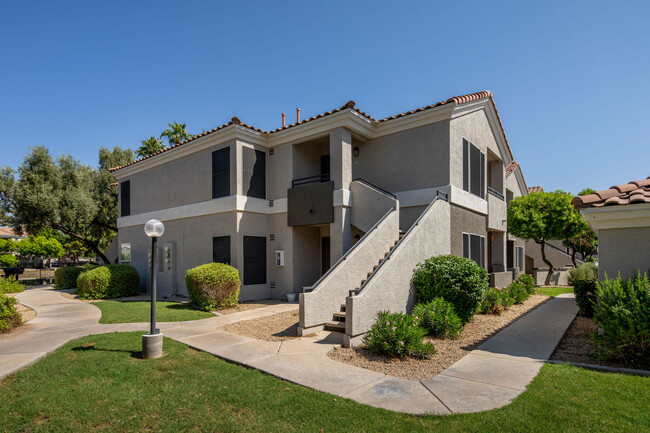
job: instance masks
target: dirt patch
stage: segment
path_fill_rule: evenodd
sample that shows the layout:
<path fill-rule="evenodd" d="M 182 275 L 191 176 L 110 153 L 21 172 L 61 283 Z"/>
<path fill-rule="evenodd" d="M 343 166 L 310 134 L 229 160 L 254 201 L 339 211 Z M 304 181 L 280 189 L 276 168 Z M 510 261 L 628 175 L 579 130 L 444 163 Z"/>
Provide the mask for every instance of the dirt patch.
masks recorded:
<path fill-rule="evenodd" d="M 563 338 L 550 359 L 560 361 L 613 367 L 620 368 L 634 368 L 624 364 L 600 359 L 597 355 L 598 348 L 596 344 L 589 335 L 598 333 L 598 328 L 592 318 L 577 316 L 568 329 Z"/>
<path fill-rule="evenodd" d="M 268 306 L 273 305 L 277 305 L 283 303 L 282 301 L 275 299 L 265 299 L 267 300 L 246 301 L 238 304 L 237 306 L 216 310 L 217 315 L 226 315 L 239 312 L 251 310 Z"/>
<path fill-rule="evenodd" d="M 336 348 L 328 353 L 328 357 L 335 360 L 395 377 L 411 380 L 422 380 L 432 378 L 455 363 L 499 331 L 549 299 L 551 298 L 543 295 L 534 295 L 522 304 L 513 306 L 500 315 L 475 315 L 473 320 L 465 326 L 458 340 L 431 339 L 438 352 L 429 359 L 403 358 L 392 358 L 366 349 L 363 345 L 352 348 Z"/>
<path fill-rule="evenodd" d="M 36 311 L 29 307 L 19 303 L 16 304 L 16 309 L 21 315 L 23 323 L 25 323 L 35 318 L 37 314 Z M 10 297 L 14 297 L 18 294 L 14 293 L 8 293 L 7 296 Z"/>
<path fill-rule="evenodd" d="M 297 334 L 299 314 L 298 311 L 288 311 L 290 312 L 281 313 L 256 319 L 242 321 L 222 327 L 221 330 L 257 339 L 268 341 L 283 341 L 298 338 Z"/>

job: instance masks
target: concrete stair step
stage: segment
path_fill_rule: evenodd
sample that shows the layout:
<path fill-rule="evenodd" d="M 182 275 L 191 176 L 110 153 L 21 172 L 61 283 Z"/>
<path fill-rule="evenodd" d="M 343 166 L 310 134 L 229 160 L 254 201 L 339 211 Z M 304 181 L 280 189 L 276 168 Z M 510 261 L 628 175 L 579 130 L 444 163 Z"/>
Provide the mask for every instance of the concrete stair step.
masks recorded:
<path fill-rule="evenodd" d="M 336 312 L 333 314 L 335 321 L 337 320 L 343 322 L 345 322 L 346 314 L 345 312 Z"/>
<path fill-rule="evenodd" d="M 341 312 L 345 312 L 346 310 L 346 304 L 341 304 Z"/>
<path fill-rule="evenodd" d="M 345 332 L 345 322 L 334 321 L 330 321 L 325 323 L 325 330 L 340 332 Z"/>

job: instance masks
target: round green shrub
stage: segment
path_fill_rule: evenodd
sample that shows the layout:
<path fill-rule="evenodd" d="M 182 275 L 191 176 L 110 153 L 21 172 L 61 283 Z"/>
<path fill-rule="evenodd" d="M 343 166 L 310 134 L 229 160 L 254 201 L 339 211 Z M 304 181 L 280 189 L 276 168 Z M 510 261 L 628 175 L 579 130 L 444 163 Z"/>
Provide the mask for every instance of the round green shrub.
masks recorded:
<path fill-rule="evenodd" d="M 589 317 L 593 317 L 594 313 L 594 305 L 597 300 L 596 289 L 597 291 L 597 281 L 593 280 L 579 280 L 574 282 L 574 291 L 576 303 L 578 304 L 580 316 Z"/>
<path fill-rule="evenodd" d="M 506 289 L 508 293 L 509 298 L 513 301 L 514 304 L 521 304 L 530 297 L 530 295 L 523 284 L 518 282 L 519 281 L 515 281 L 509 285 Z"/>
<path fill-rule="evenodd" d="M 206 311 L 210 311 L 219 308 L 233 306 L 238 303 L 240 284 L 240 277 L 236 268 L 222 263 L 209 263 L 188 270 L 186 274 L 185 279 L 189 295 L 192 301 L 200 308 Z"/>
<path fill-rule="evenodd" d="M 60 289 L 73 289 L 77 287 L 77 280 L 79 276 L 82 272 L 84 268 L 72 266 L 67 266 L 60 268 L 56 269 L 54 275 L 54 284 L 55 288 Z"/>
<path fill-rule="evenodd" d="M 24 286 L 19 281 L 15 281 L 12 276 L 11 278 L 4 277 L 0 277 L 0 293 L 18 293 L 24 291 Z"/>
<path fill-rule="evenodd" d="M 84 299 L 101 299 L 114 298 L 138 295 L 139 277 L 137 270 L 132 266 L 124 264 L 109 264 L 84 271 L 83 270 L 77 279 L 77 294 Z"/>
<path fill-rule="evenodd" d="M 390 313 L 386 311 L 382 311 L 377 314 L 376 321 L 364 337 L 364 342 L 369 349 L 381 353 L 394 357 L 398 357 L 411 356 L 421 358 L 427 358 L 435 353 L 435 348 L 431 342 L 426 342 L 422 339 L 426 336 L 427 331 L 420 327 L 414 317 L 408 314 L 396 313 Z"/>
<path fill-rule="evenodd" d="M 508 290 L 502 290 L 491 286 L 486 292 L 483 300 L 479 309 L 480 314 L 485 314 L 500 315 L 503 311 L 512 306 L 513 302 L 509 295 Z"/>
<path fill-rule="evenodd" d="M 625 280 L 619 276 L 614 280 L 607 279 L 597 285 L 596 296 L 597 300 L 594 306 L 594 322 L 603 330 L 602 335 L 594 335 L 593 337 L 599 345 L 603 357 L 607 359 L 621 361 L 629 365 L 645 369 L 650 369 L 650 281 L 646 274 L 637 273 L 636 277 Z"/>
<path fill-rule="evenodd" d="M 444 255 L 428 259 L 419 265 L 413 277 L 413 283 L 415 287 L 418 303 L 429 303 L 434 299 L 440 297 L 452 304 L 456 313 L 464 324 L 470 321 L 479 308 L 485 292 L 489 288 L 487 271 L 470 259 L 449 255 Z"/>
<path fill-rule="evenodd" d="M 22 324 L 22 318 L 20 314 L 15 307 L 17 301 L 15 298 L 9 297 L 1 293 L 0 294 L 0 333 L 7 332 L 16 327 Z"/>
<path fill-rule="evenodd" d="M 441 298 L 437 298 L 426 304 L 417 304 L 413 310 L 412 315 L 415 321 L 429 334 L 437 338 L 453 339 L 457 339 L 462 331 L 463 327 L 462 322 L 455 312 L 452 304 Z"/>
<path fill-rule="evenodd" d="M 578 281 L 598 281 L 598 266 L 594 263 L 588 262 L 578 267 L 570 269 L 568 271 L 568 283 L 575 286 Z"/>

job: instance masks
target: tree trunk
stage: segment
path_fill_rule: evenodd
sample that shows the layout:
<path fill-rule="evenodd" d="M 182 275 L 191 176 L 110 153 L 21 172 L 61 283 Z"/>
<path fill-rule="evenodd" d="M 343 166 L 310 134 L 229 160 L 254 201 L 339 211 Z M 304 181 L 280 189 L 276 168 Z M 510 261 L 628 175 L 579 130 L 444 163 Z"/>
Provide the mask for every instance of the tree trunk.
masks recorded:
<path fill-rule="evenodd" d="M 545 285 L 548 286 L 550 285 L 553 271 L 553 266 L 551 262 L 547 259 L 545 252 L 545 242 L 546 241 L 543 240 L 539 241 L 535 241 L 541 245 L 541 252 L 542 258 L 545 264 L 548 265 L 549 269 L 547 276 L 546 275 Z"/>
<path fill-rule="evenodd" d="M 579 267 L 577 266 L 576 257 L 576 251 L 574 247 L 572 250 L 572 257 L 571 255 L 572 262 L 574 266 L 575 267 Z"/>

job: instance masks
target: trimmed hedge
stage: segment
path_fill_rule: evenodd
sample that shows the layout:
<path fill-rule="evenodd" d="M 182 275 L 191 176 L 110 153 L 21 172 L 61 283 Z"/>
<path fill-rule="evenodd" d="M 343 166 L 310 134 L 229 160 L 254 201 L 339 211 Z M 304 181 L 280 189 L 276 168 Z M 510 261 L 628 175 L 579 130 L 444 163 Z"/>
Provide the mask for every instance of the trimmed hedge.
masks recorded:
<path fill-rule="evenodd" d="M 427 358 L 436 352 L 435 348 L 431 342 L 426 342 L 422 339 L 426 336 L 427 331 L 420 327 L 417 320 L 411 315 L 399 313 L 390 313 L 386 311 L 382 311 L 377 314 L 376 321 L 364 337 L 364 342 L 368 348 L 374 351 L 395 357 L 411 356 L 421 358 Z"/>
<path fill-rule="evenodd" d="M 15 305 L 17 302 L 16 298 L 9 297 L 4 294 L 0 293 L 0 333 L 7 332 L 16 327 L 22 324 L 22 318 L 19 312 L 16 310 Z"/>
<path fill-rule="evenodd" d="M 423 263 L 419 264 L 413 277 L 413 282 L 416 290 L 418 303 L 428 303 L 437 298 L 442 298 L 452 304 L 456 313 L 464 324 L 470 321 L 478 309 L 489 286 L 487 272 L 472 260 L 451 255 L 444 255 L 428 259 Z"/>
<path fill-rule="evenodd" d="M 241 280 L 237 269 L 226 264 L 220 263 L 210 263 L 193 268 L 187 271 L 185 278 L 189 296 L 194 303 L 200 308 L 206 311 L 237 305 Z"/>
<path fill-rule="evenodd" d="M 81 299 L 104 299 L 138 295 L 139 277 L 137 270 L 132 266 L 124 264 L 110 264 L 83 271 L 83 269 L 77 280 L 77 293 Z"/>
<path fill-rule="evenodd" d="M 84 269 L 80 267 L 67 266 L 60 268 L 56 269 L 54 275 L 54 284 L 55 288 L 60 289 L 73 289 L 77 288 L 77 279 Z"/>
<path fill-rule="evenodd" d="M 602 335 L 594 335 L 593 337 L 598 344 L 601 351 L 601 356 L 607 359 L 624 361 L 622 362 L 645 369 L 650 369 L 650 282 L 646 274 L 638 274 L 633 278 L 625 280 L 619 276 L 614 280 L 607 279 L 599 283 L 596 292 L 597 301 L 594 306 L 594 322 L 603 330 Z"/>
<path fill-rule="evenodd" d="M 438 338 L 453 339 L 457 339 L 462 331 L 463 327 L 462 322 L 455 312 L 452 304 L 441 298 L 437 298 L 429 303 L 416 305 L 412 313 L 416 322 L 431 335 Z"/>
<path fill-rule="evenodd" d="M 568 283 L 571 285 L 575 285 L 576 282 L 581 281 L 598 281 L 598 266 L 594 263 L 588 262 L 576 268 L 568 269 Z"/>

